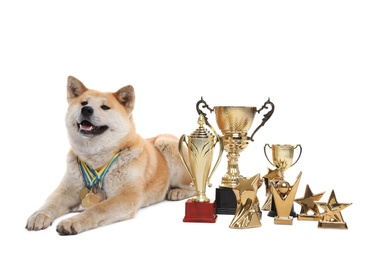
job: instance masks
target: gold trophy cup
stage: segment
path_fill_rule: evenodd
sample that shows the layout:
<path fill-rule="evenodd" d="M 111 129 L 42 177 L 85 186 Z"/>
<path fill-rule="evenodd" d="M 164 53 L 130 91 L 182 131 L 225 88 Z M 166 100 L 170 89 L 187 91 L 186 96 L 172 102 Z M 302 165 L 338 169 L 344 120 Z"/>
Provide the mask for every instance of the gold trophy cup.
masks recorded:
<path fill-rule="evenodd" d="M 240 173 L 238 162 L 240 154 L 248 145 L 250 141 L 254 141 L 253 137 L 256 133 L 270 118 L 274 111 L 274 104 L 268 99 L 259 110 L 255 107 L 243 106 L 215 106 L 214 109 L 210 109 L 206 102 L 202 99 L 197 103 L 204 103 L 203 108 L 208 108 L 211 112 L 215 111 L 216 121 L 219 129 L 221 130 L 224 149 L 227 153 L 228 164 L 226 173 L 222 178 L 221 184 L 219 186 L 216 190 L 216 212 L 222 214 L 235 214 L 236 206 L 236 202 L 235 195 L 232 189 L 238 185 Z M 270 110 L 263 117 L 262 121 L 249 137 L 248 134 L 254 120 L 256 113 L 260 113 L 263 109 L 269 109 L 268 105 L 271 106 Z M 199 110 L 198 110 L 198 113 L 206 114 Z"/>
<path fill-rule="evenodd" d="M 279 171 L 279 177 L 283 179 L 284 179 L 284 174 L 287 169 L 293 166 L 297 163 L 301 156 L 302 150 L 302 146 L 299 144 L 295 146 L 288 144 L 280 145 L 282 144 L 273 144 L 271 147 L 269 144 L 265 144 L 264 150 L 265 156 L 271 165 L 276 167 Z M 269 147 L 272 151 L 272 163 L 270 160 L 268 156 L 267 157 L 266 147 Z M 296 160 L 293 163 L 294 155 L 294 151 L 298 148 L 300 149 L 299 154 Z"/>
<path fill-rule="evenodd" d="M 191 199 L 187 200 L 186 204 L 184 222 L 201 222 L 214 223 L 217 218 L 214 208 L 214 202 L 210 202 L 210 200 L 206 195 L 206 186 L 212 187 L 210 180 L 222 157 L 223 147 L 222 139 L 214 131 L 214 135 L 204 127 L 204 124 L 209 125 L 204 116 L 200 113 L 198 120 L 199 127 L 192 134 L 188 136 L 188 141 L 186 141 L 186 135 L 182 135 L 180 139 L 178 148 L 181 159 L 191 177 L 192 181 L 191 185 L 195 186 L 196 190 L 196 196 Z M 212 168 L 213 152 L 217 143 L 219 143 L 219 155 L 213 167 Z M 184 156 L 182 148 L 184 143 L 187 145 L 189 158 L 189 166 L 187 163 Z"/>
<path fill-rule="evenodd" d="M 282 144 L 272 144 L 274 145 L 265 144 L 264 149 L 265 156 L 270 164 L 276 167 L 274 170 L 268 169 L 270 171 L 263 177 L 265 181 L 266 191 L 267 200 L 262 207 L 262 210 L 270 210 L 267 216 L 274 217 L 276 216 L 276 209 L 273 197 L 271 191 L 271 185 L 274 185 L 278 183 L 287 183 L 284 178 L 285 171 L 297 163 L 301 156 L 302 150 L 302 146 L 299 144 L 295 146 L 288 144 L 280 145 Z M 267 155 L 266 149 L 268 146 L 272 152 L 272 162 Z M 299 154 L 294 162 L 294 151 L 299 147 Z M 294 211 L 292 204 L 291 216 L 296 217 L 297 215 Z"/>

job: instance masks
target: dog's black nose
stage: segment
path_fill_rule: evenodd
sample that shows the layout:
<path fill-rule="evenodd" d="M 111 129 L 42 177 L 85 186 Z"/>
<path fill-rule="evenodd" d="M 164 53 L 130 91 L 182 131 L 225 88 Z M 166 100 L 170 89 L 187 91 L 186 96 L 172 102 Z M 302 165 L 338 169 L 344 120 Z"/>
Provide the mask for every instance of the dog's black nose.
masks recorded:
<path fill-rule="evenodd" d="M 82 106 L 81 113 L 82 115 L 87 116 L 91 116 L 94 112 L 93 108 L 89 106 L 84 106 L 83 108 Z"/>

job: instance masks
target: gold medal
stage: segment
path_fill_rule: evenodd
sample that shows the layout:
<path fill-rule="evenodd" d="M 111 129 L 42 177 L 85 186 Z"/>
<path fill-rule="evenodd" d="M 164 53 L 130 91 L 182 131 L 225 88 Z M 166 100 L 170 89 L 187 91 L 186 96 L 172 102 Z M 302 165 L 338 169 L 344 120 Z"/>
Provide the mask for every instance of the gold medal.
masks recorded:
<path fill-rule="evenodd" d="M 85 187 L 81 190 L 79 195 L 81 200 L 81 204 L 85 209 L 93 205 L 95 205 L 106 199 L 106 193 L 99 187 L 102 187 L 105 176 L 107 174 L 108 170 L 112 163 L 116 160 L 120 153 L 119 151 L 109 162 L 100 169 L 96 170 L 90 167 L 84 162 L 77 157 L 80 168 L 81 173 L 84 179 L 85 183 L 87 187 Z"/>
<path fill-rule="evenodd" d="M 98 204 L 100 201 L 101 203 L 101 198 L 99 194 L 92 194 L 89 198 L 90 206 L 92 206 Z"/>
<path fill-rule="evenodd" d="M 85 209 L 86 209 L 91 206 L 90 198 L 93 194 L 94 195 L 91 191 L 82 199 L 81 204 Z"/>
<path fill-rule="evenodd" d="M 90 191 L 90 189 L 86 187 L 84 187 L 80 192 L 80 197 L 82 201 Z"/>
<path fill-rule="evenodd" d="M 106 195 L 105 191 L 99 188 L 94 192 L 97 194 L 101 197 L 101 200 L 99 201 L 102 201 L 106 199 Z"/>

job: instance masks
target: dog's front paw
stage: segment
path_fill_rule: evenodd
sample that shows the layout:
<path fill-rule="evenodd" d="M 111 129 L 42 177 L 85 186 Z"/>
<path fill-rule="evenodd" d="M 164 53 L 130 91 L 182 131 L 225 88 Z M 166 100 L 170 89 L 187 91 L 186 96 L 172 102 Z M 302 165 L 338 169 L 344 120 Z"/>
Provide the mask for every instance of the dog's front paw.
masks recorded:
<path fill-rule="evenodd" d="M 75 235 L 80 233 L 84 230 L 83 229 L 82 223 L 77 220 L 72 219 L 74 218 L 68 218 L 68 219 L 61 221 L 58 225 L 56 231 L 61 235 Z"/>
<path fill-rule="evenodd" d="M 196 193 L 195 190 L 183 189 L 179 188 L 175 188 L 175 189 L 170 190 L 167 195 L 167 199 L 172 201 L 181 200 L 194 196 L 195 196 Z"/>
<path fill-rule="evenodd" d="M 30 231 L 36 231 L 45 229 L 50 226 L 51 226 L 52 222 L 52 219 L 50 215 L 44 212 L 36 212 L 30 216 L 28 220 L 26 225 L 26 229 Z"/>

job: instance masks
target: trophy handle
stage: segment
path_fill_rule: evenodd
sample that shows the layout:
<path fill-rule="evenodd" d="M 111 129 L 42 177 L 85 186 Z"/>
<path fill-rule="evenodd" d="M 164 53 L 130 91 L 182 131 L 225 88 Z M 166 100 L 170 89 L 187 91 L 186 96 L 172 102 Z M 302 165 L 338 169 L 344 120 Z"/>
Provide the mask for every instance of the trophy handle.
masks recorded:
<path fill-rule="evenodd" d="M 265 144 L 264 149 L 265 156 L 270 164 L 274 166 L 275 166 L 270 160 L 267 155 L 266 150 L 266 146 L 268 146 L 271 150 L 272 148 L 269 144 Z"/>
<path fill-rule="evenodd" d="M 302 153 L 302 146 L 299 144 L 295 146 L 297 147 L 294 148 L 294 151 L 298 146 L 300 148 L 300 152 L 298 157 L 295 162 L 290 166 L 292 166 L 296 164 L 300 158 Z"/>
<path fill-rule="evenodd" d="M 260 113 L 261 110 L 269 108 L 267 106 L 267 105 L 271 105 L 271 110 L 264 115 L 261 123 L 254 131 L 251 136 L 252 137 L 248 137 L 248 140 L 254 141 L 253 137 L 258 130 L 269 120 L 272 115 L 274 111 L 274 105 L 270 100 L 270 98 L 268 98 L 268 99 L 264 104 L 257 112 Z"/>
<path fill-rule="evenodd" d="M 221 160 L 224 148 L 224 146 L 222 138 L 215 132 L 213 128 L 211 128 L 214 132 L 216 137 L 217 137 L 216 141 L 213 146 L 214 148 L 218 141 L 219 145 L 219 154 L 216 162 L 207 180 L 208 187 L 212 187 L 212 183 L 211 185 L 210 180 L 211 179 L 214 172 L 218 166 Z"/>
<path fill-rule="evenodd" d="M 210 128 L 216 137 L 217 138 L 215 144 L 214 142 L 213 149 L 217 143 L 218 141 L 219 143 L 219 149 L 220 147 L 219 155 L 215 164 L 207 180 L 208 186 L 211 187 L 212 185 L 210 182 L 210 180 L 215 170 L 218 166 L 221 160 L 221 157 L 223 153 L 224 147 L 223 141 L 220 137 L 217 132 L 208 121 L 208 119 L 206 113 L 205 113 L 198 107 L 203 103 L 202 108 L 207 108 L 211 113 L 215 110 L 211 108 L 208 105 L 204 100 L 202 96 L 201 98 L 196 104 L 196 109 L 199 115 L 201 115 L 202 114 L 205 120 L 205 124 Z"/>
<path fill-rule="evenodd" d="M 191 181 L 190 186 L 194 186 L 194 178 L 189 167 L 184 158 L 184 157 L 182 149 L 183 142 L 186 143 L 187 146 L 188 144 L 185 139 L 186 135 L 184 133 L 179 140 L 178 147 L 179 154 L 182 161 L 185 167 L 191 178 L 192 182 Z"/>
<path fill-rule="evenodd" d="M 203 100 L 203 97 L 201 97 L 201 98 L 196 104 L 196 109 L 198 113 L 198 115 L 202 114 L 205 119 L 206 124 L 209 126 L 208 121 L 207 114 L 202 111 L 199 107 L 203 103 L 202 108 L 207 108 L 210 112 L 211 114 L 214 110 L 215 109 L 210 108 L 207 103 Z"/>

